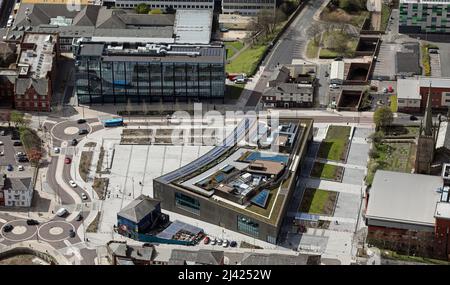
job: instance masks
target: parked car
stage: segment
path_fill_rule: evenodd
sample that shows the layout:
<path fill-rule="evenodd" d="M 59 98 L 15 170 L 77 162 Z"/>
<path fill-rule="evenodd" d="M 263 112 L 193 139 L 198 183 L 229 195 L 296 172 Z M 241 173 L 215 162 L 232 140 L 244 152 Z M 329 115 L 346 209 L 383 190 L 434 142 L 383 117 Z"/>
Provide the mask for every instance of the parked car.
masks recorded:
<path fill-rule="evenodd" d="M 7 165 L 7 170 L 9 171 L 13 171 L 13 166 L 10 164 Z"/>
<path fill-rule="evenodd" d="M 0 156 L 4 156 L 4 151 L 1 151 L 0 154 Z"/>
<path fill-rule="evenodd" d="M 210 239 L 207 235 L 204 239 L 204 244 L 206 245 L 210 243 Z"/>
<path fill-rule="evenodd" d="M 18 168 L 19 171 L 24 171 L 25 169 L 23 165 L 19 165 Z"/>
<path fill-rule="evenodd" d="M 89 130 L 84 129 L 80 129 L 82 130 L 79 130 L 79 135 L 82 135 L 90 133 L 87 131 Z"/>
<path fill-rule="evenodd" d="M 218 239 L 217 241 L 217 245 L 219 245 L 219 246 L 223 244 L 223 240 L 222 239 Z"/>
<path fill-rule="evenodd" d="M 5 131 L 1 130 L 3 131 L 0 131 L 0 135 L 3 136 L 5 136 Z"/>
<path fill-rule="evenodd" d="M 331 88 L 329 89 L 338 89 L 339 87 L 340 86 L 334 83 L 332 85 L 331 83 L 329 87 Z"/>
<path fill-rule="evenodd" d="M 82 193 L 81 196 L 82 200 L 87 200 L 88 198 L 86 194 L 84 193 Z"/>
<path fill-rule="evenodd" d="M 0 145 L 3 145 L 3 143 L 4 142 L 0 141 Z"/>
<path fill-rule="evenodd" d="M 58 217 L 62 217 L 69 213 L 67 209 L 63 208 L 60 208 L 56 213 L 56 214 Z"/>
<path fill-rule="evenodd" d="M 417 121 L 418 119 L 416 116 L 412 115 L 410 117 L 411 122 L 412 121 Z"/>
<path fill-rule="evenodd" d="M 220 28 L 220 32 L 224 33 L 230 31 L 226 28 Z"/>
<path fill-rule="evenodd" d="M 60 148 L 59 147 L 55 147 L 54 150 L 55 153 L 58 154 L 60 153 Z"/>
<path fill-rule="evenodd" d="M 19 156 L 17 160 L 19 161 L 17 162 L 28 162 L 29 161 L 27 157 L 25 156 Z"/>
<path fill-rule="evenodd" d="M 39 222 L 37 220 L 31 219 L 29 219 L 26 221 L 27 225 L 31 226 L 34 225 L 39 225 Z"/>
<path fill-rule="evenodd" d="M 223 247 L 226 248 L 228 247 L 229 243 L 229 241 L 228 240 L 224 240 L 223 243 Z"/>
<path fill-rule="evenodd" d="M 76 235 L 75 231 L 72 229 L 71 230 L 70 228 L 69 233 L 70 238 L 74 238 Z"/>
<path fill-rule="evenodd" d="M 82 214 L 81 213 L 77 215 L 76 220 L 77 221 L 81 221 L 83 218 Z"/>
<path fill-rule="evenodd" d="M 77 122 L 78 124 L 82 124 L 86 123 L 86 120 L 84 119 L 78 119 Z"/>
<path fill-rule="evenodd" d="M 65 160 L 65 164 L 70 164 L 72 160 L 70 159 L 72 158 L 66 157 Z"/>
<path fill-rule="evenodd" d="M 235 241 L 231 241 L 230 243 L 230 247 L 236 247 L 237 246 L 237 242 Z"/>
<path fill-rule="evenodd" d="M 19 141 L 14 141 L 13 144 L 13 146 L 20 146 L 23 144 Z"/>
<path fill-rule="evenodd" d="M 213 238 L 211 241 L 211 245 L 215 245 L 217 242 L 216 238 Z"/>
<path fill-rule="evenodd" d="M 73 146 L 76 146 L 78 143 L 77 139 L 73 139 L 71 142 L 72 147 Z"/>
<path fill-rule="evenodd" d="M 70 180 L 69 183 L 70 186 L 74 188 L 78 186 L 77 185 L 73 180 Z"/>
<path fill-rule="evenodd" d="M 15 227 L 9 224 L 7 226 L 6 224 L 3 228 L 4 232 L 11 232 L 13 229 Z"/>

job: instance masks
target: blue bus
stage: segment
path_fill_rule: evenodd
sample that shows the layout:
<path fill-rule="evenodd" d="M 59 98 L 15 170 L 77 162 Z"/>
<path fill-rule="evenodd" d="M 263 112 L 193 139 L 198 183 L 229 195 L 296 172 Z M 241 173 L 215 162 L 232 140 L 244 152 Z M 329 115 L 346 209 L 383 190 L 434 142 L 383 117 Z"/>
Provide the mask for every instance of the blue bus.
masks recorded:
<path fill-rule="evenodd" d="M 123 118 L 112 118 L 114 119 L 107 120 L 103 122 L 105 127 L 112 127 L 123 126 L 124 122 L 123 123 Z"/>

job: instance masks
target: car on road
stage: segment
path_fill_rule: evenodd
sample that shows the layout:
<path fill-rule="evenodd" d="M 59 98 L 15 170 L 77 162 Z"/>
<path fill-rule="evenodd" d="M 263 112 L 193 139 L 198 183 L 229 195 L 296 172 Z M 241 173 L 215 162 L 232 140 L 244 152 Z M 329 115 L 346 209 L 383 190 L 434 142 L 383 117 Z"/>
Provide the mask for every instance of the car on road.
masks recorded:
<path fill-rule="evenodd" d="M 211 241 L 211 245 L 215 245 L 217 242 L 216 238 L 213 238 Z"/>
<path fill-rule="evenodd" d="M 18 168 L 19 171 L 24 171 L 25 169 L 23 165 L 19 165 Z"/>
<path fill-rule="evenodd" d="M 78 119 L 77 122 L 78 124 L 82 124 L 86 123 L 86 120 L 84 119 Z"/>
<path fill-rule="evenodd" d="M 14 141 L 13 144 L 13 146 L 20 146 L 23 144 L 19 141 Z"/>
<path fill-rule="evenodd" d="M 76 146 L 78 143 L 77 139 L 73 139 L 71 142 L 72 147 L 73 146 Z"/>
<path fill-rule="evenodd" d="M 4 151 L 1 151 L 0 154 L 0 156 L 4 156 Z"/>
<path fill-rule="evenodd" d="M 3 145 L 4 144 L 1 140 L 0 143 L 0 145 Z"/>
<path fill-rule="evenodd" d="M 78 186 L 77 185 L 73 180 L 70 180 L 69 183 L 70 186 L 74 188 Z"/>
<path fill-rule="evenodd" d="M 83 218 L 82 214 L 81 213 L 77 215 L 76 220 L 77 221 L 81 221 Z"/>
<path fill-rule="evenodd" d="M 230 243 L 230 247 L 236 247 L 237 246 L 237 242 L 235 241 L 231 241 Z"/>
<path fill-rule="evenodd" d="M 60 148 L 59 147 L 55 147 L 54 150 L 55 153 L 58 154 L 60 153 Z"/>
<path fill-rule="evenodd" d="M 64 164 L 70 164 L 72 160 L 70 159 L 72 158 L 66 157 L 64 162 L 66 163 Z"/>
<path fill-rule="evenodd" d="M 84 193 L 82 193 L 81 196 L 82 200 L 87 200 L 88 198 L 86 194 Z"/>
<path fill-rule="evenodd" d="M 6 224 L 3 228 L 4 232 L 11 232 L 14 228 L 14 226 L 9 224 L 7 226 Z"/>
<path fill-rule="evenodd" d="M 5 136 L 5 131 L 0 131 L 0 135 L 2 136 Z"/>
<path fill-rule="evenodd" d="M 204 244 L 206 245 L 210 243 L 210 239 L 207 235 L 204 239 Z"/>
<path fill-rule="evenodd" d="M 79 133 L 77 134 L 82 135 L 90 133 L 87 131 L 89 130 L 84 129 L 79 130 Z"/>
<path fill-rule="evenodd" d="M 324 76 L 327 77 L 329 76 L 329 73 L 326 71 Z"/>
<path fill-rule="evenodd" d="M 31 219 L 29 219 L 26 221 L 27 225 L 31 226 L 34 225 L 39 225 L 39 222 L 37 220 Z"/>
<path fill-rule="evenodd" d="M 416 116 L 412 115 L 410 117 L 411 122 L 412 121 L 417 121 L 418 119 Z"/>
<path fill-rule="evenodd" d="M 7 170 L 9 171 L 13 171 L 13 166 L 10 164 L 7 165 Z"/>
<path fill-rule="evenodd" d="M 70 229 L 69 232 L 69 236 L 70 238 L 74 238 L 76 235 L 74 230 L 72 229 Z"/>
<path fill-rule="evenodd" d="M 69 213 L 67 209 L 65 208 L 60 208 L 56 213 L 56 214 L 58 217 L 62 217 Z"/>
<path fill-rule="evenodd" d="M 229 241 L 225 239 L 223 242 L 223 245 L 221 245 L 225 248 L 227 248 L 229 244 Z"/>

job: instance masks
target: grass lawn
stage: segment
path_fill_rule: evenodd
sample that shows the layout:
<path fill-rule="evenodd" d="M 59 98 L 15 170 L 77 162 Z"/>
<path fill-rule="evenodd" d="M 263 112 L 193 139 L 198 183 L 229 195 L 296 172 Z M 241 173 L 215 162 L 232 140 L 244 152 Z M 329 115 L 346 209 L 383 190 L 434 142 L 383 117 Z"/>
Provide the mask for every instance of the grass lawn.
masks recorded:
<path fill-rule="evenodd" d="M 326 47 L 326 42 L 329 42 L 329 38 L 335 34 L 335 33 L 342 34 L 341 32 L 337 31 L 333 31 L 331 32 L 324 32 L 321 41 L 321 46 L 325 46 L 321 48 L 319 54 L 319 58 L 334 58 L 338 56 L 351 57 L 353 57 L 357 46 L 358 39 L 351 37 L 348 36 L 344 34 L 338 38 L 344 37 L 347 42 L 347 46 L 346 50 L 342 51 L 337 51 Z"/>
<path fill-rule="evenodd" d="M 250 76 L 254 74 L 259 61 L 263 55 L 268 46 L 265 45 L 258 45 L 248 48 L 240 54 L 232 61 L 226 65 L 226 72 L 231 73 L 244 73 Z"/>
<path fill-rule="evenodd" d="M 306 56 L 309 58 L 316 58 L 318 55 L 319 47 L 314 40 L 310 40 L 307 45 Z"/>
<path fill-rule="evenodd" d="M 234 84 L 232 85 L 226 85 L 225 98 L 228 99 L 239 99 L 240 96 L 243 90 L 244 90 L 245 84 Z"/>
<path fill-rule="evenodd" d="M 306 188 L 299 209 L 300 212 L 315 214 L 328 215 L 333 215 L 336 201 L 338 196 L 338 192 L 322 190 L 318 189 Z"/>
<path fill-rule="evenodd" d="M 332 180 L 340 180 L 336 178 L 339 176 L 337 175 L 342 172 L 342 167 L 336 166 L 337 165 L 326 164 L 318 162 L 315 162 L 312 169 L 311 173 L 311 177 L 313 177 Z"/>
<path fill-rule="evenodd" d="M 107 186 L 109 182 L 109 179 L 107 178 L 96 178 L 98 177 L 94 178 L 93 184 L 92 186 L 94 190 L 97 194 L 100 200 L 104 200 L 105 198 L 105 191 Z"/>
<path fill-rule="evenodd" d="M 416 262 L 429 264 L 444 265 L 450 265 L 450 262 L 442 260 L 428 258 L 413 256 L 411 256 L 399 254 L 393 251 L 381 249 L 381 254 L 383 258 L 397 260 L 409 262 Z"/>
<path fill-rule="evenodd" d="M 392 97 L 391 95 L 390 102 L 390 107 L 391 111 L 395 113 L 396 111 L 397 113 L 398 107 L 397 97 L 398 96 L 394 95 Z"/>
<path fill-rule="evenodd" d="M 386 29 L 387 28 L 391 13 L 391 10 L 389 6 L 385 4 L 382 4 L 381 17 L 381 25 L 380 29 L 381 31 L 385 31 Z"/>
<path fill-rule="evenodd" d="M 330 126 L 327 132 L 326 138 L 322 142 L 320 145 L 317 156 L 320 158 L 337 161 L 341 161 L 345 159 L 344 155 L 349 142 L 349 138 L 351 129 L 351 127 L 347 126 Z"/>
<path fill-rule="evenodd" d="M 227 59 L 232 57 L 233 55 L 244 47 L 244 45 L 242 42 L 238 41 L 233 41 L 235 42 L 226 42 L 225 45 L 226 50 L 227 54 Z"/>

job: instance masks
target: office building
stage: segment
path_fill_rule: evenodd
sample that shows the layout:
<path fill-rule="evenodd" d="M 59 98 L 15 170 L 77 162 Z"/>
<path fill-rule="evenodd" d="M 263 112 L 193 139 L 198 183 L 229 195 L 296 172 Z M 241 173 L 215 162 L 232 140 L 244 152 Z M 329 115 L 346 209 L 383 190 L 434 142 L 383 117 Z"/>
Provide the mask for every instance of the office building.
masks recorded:
<path fill-rule="evenodd" d="M 179 9 L 201 9 L 214 10 L 214 0 L 208 0 L 186 1 L 180 0 L 176 1 L 176 0 L 172 1 L 158 0 L 115 0 L 115 6 L 119 8 L 134 8 L 143 3 L 147 4 L 150 9 L 166 9 L 170 7 L 176 10 Z"/>
<path fill-rule="evenodd" d="M 408 34 L 431 33 L 446 33 L 450 32 L 450 1 L 438 0 L 400 0 L 399 32 Z"/>
<path fill-rule="evenodd" d="M 276 0 L 222 0 L 222 14 L 237 14 L 247 16 L 254 16 L 258 14 L 261 10 L 266 10 L 272 13 L 275 13 L 276 5 Z"/>

